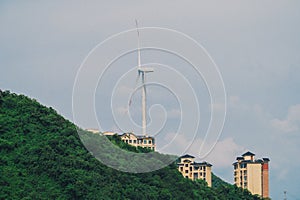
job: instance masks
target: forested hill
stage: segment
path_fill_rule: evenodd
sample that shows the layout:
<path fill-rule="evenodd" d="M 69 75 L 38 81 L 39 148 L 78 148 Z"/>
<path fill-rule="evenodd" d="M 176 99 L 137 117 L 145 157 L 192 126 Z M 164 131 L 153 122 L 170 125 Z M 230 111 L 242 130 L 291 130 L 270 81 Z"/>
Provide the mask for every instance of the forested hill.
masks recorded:
<path fill-rule="evenodd" d="M 231 185 L 222 183 L 219 179 L 215 180 L 215 187 L 211 188 L 207 187 L 204 181 L 200 181 L 194 182 L 184 178 L 181 175 L 177 170 L 175 164 L 150 173 L 138 174 L 125 173 L 115 170 L 104 165 L 93 157 L 85 148 L 82 144 L 76 131 L 75 125 L 61 117 L 54 109 L 43 106 L 36 101 L 29 98 L 23 95 L 18 95 L 5 91 L 0 91 L 0 199 L 225 199 L 259 199 L 251 195 L 246 191 Z M 112 138 L 117 145 L 121 143 L 116 138 Z M 121 144 L 122 147 L 131 150 L 126 144 Z"/>

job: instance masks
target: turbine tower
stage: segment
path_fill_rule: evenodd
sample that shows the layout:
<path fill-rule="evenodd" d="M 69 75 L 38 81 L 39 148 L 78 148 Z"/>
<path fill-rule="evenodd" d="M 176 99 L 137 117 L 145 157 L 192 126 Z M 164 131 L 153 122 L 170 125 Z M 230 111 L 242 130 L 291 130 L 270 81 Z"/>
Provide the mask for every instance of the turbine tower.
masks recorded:
<path fill-rule="evenodd" d="M 140 42 L 139 35 L 138 23 L 135 19 L 138 38 L 138 50 L 137 48 L 138 54 L 138 67 L 137 65 L 138 74 L 137 81 L 138 81 L 140 76 L 141 76 L 142 84 L 142 122 L 142 134 L 145 136 L 147 136 L 146 125 L 147 127 L 147 120 L 146 116 L 147 106 L 146 102 L 147 102 L 146 86 L 145 81 L 146 83 L 146 73 L 149 73 L 155 71 L 151 68 L 142 67 L 141 62 Z"/>

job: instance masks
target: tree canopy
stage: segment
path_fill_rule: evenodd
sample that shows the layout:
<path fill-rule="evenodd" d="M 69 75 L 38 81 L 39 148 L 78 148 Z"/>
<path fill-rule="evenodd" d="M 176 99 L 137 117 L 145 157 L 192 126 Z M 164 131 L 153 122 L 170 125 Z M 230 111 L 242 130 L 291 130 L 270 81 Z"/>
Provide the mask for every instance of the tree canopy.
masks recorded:
<path fill-rule="evenodd" d="M 248 191 L 223 182 L 213 175 L 213 187 L 209 188 L 204 180 L 192 181 L 183 177 L 178 171 L 174 162 L 165 168 L 148 173 L 135 174 L 122 172 L 108 167 L 96 159 L 92 155 L 83 145 L 77 133 L 76 126 L 58 114 L 54 109 L 45 107 L 33 99 L 5 91 L 0 91 L 0 199 L 225 199 L 259 199 L 259 197 L 251 195 Z M 146 150 L 132 147 L 124 143 L 116 137 L 111 137 L 110 140 L 121 148 L 138 153 L 148 152 Z"/>

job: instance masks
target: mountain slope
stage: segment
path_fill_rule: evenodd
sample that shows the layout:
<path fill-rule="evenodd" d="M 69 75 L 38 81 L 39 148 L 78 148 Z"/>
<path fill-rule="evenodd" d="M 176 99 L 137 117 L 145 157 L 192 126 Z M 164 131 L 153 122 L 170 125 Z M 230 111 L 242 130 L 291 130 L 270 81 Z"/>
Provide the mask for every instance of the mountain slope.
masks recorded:
<path fill-rule="evenodd" d="M 184 178 L 181 175 L 177 170 L 175 164 L 150 173 L 138 174 L 126 173 L 115 170 L 104 165 L 93 157 L 85 148 L 82 144 L 77 133 L 75 125 L 62 117 L 54 110 L 41 105 L 36 101 L 29 98 L 23 95 L 18 95 L 5 91 L 0 91 L 0 199 L 259 199 L 247 192 L 233 186 L 227 187 L 208 188 L 205 182 L 201 180 L 194 182 Z M 132 150 L 130 146 L 123 144 L 113 138 L 115 144 L 117 144 L 128 150 Z"/>

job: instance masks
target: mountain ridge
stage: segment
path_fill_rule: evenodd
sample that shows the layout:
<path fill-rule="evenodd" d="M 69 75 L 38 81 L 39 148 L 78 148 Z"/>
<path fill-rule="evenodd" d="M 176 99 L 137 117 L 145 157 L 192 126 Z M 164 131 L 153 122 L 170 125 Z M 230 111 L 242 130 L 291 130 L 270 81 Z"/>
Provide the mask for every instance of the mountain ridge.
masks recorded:
<path fill-rule="evenodd" d="M 253 196 L 247 191 L 229 184 L 216 184 L 211 188 L 207 187 L 206 182 L 202 180 L 192 181 L 183 177 L 178 171 L 175 162 L 162 169 L 148 173 L 138 174 L 121 172 L 108 167 L 93 157 L 91 153 L 85 148 L 80 139 L 75 125 L 61 116 L 52 108 L 47 108 L 36 101 L 25 96 L 0 90 L 0 187 L 0 199 L 250 199 L 261 199 L 257 196 Z M 113 143 L 129 151 L 133 151 L 130 146 L 113 138 Z"/>

